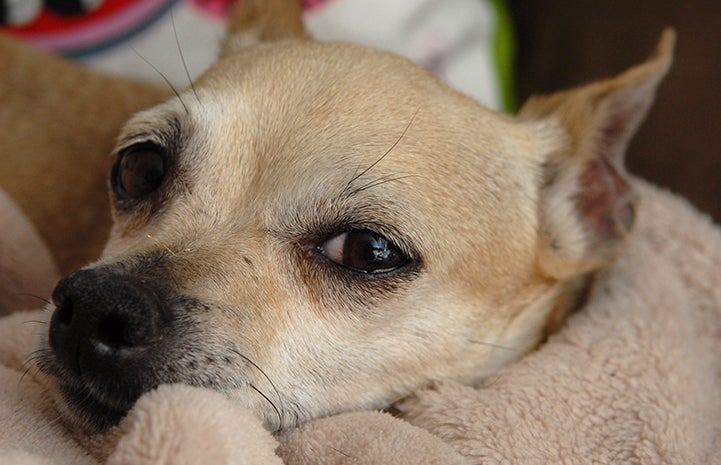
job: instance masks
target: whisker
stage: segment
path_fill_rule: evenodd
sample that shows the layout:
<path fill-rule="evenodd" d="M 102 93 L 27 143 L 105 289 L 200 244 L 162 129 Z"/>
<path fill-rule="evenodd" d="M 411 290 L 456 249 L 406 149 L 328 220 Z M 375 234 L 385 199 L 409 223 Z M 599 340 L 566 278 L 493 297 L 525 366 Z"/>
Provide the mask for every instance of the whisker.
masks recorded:
<path fill-rule="evenodd" d="M 351 184 L 367 173 L 384 159 L 400 142 L 406 134 L 416 117 L 420 109 L 417 109 L 404 129 L 400 135 L 397 139 L 386 152 L 382 155 L 369 166 L 363 170 L 359 173 L 355 174 L 347 184 L 345 190 L 347 191 Z"/>
<path fill-rule="evenodd" d="M 45 348 L 34 350 L 23 363 L 21 366 L 25 368 L 21 376 L 18 381 L 18 388 L 19 388 L 27 375 L 32 369 L 39 369 L 37 362 L 50 351 Z"/>
<path fill-rule="evenodd" d="M 47 325 L 47 323 L 46 321 L 36 320 L 26 320 L 21 323 L 22 324 L 26 324 L 31 323 L 43 325 Z"/>
<path fill-rule="evenodd" d="M 254 390 L 270 404 L 276 413 L 278 417 L 279 421 L 279 427 L 283 426 L 282 425 L 282 418 L 281 414 L 279 410 L 276 406 L 264 393 L 251 383 L 249 383 L 249 386 Z"/>
<path fill-rule="evenodd" d="M 352 458 L 352 455 L 349 454 L 335 447 L 331 446 L 329 446 L 329 448 L 338 453 L 348 458 Z"/>
<path fill-rule="evenodd" d="M 401 180 L 406 178 L 415 177 L 415 175 L 409 175 L 401 175 L 393 177 L 392 176 L 388 176 L 370 182 L 350 192 L 351 195 L 354 195 L 362 191 L 390 182 Z"/>
<path fill-rule="evenodd" d="M 177 32 L 174 16 L 173 10 L 171 8 L 170 14 L 172 26 L 176 44 L 181 60 L 187 78 L 192 91 L 198 103 L 201 103 L 198 95 L 194 86 L 193 80 L 190 75 L 188 67 L 182 50 Z"/>
<path fill-rule="evenodd" d="M 21 293 L 13 293 L 14 296 L 24 296 L 34 298 L 48 304 L 52 305 L 52 302 L 44 298 L 34 294 L 29 293 L 25 293 L 19 292 Z"/>
<path fill-rule="evenodd" d="M 487 342 L 483 341 L 474 340 L 470 340 L 468 341 L 474 344 L 478 344 L 494 348 L 501 349 L 514 352 L 522 352 L 522 350 L 515 348 Z"/>
<path fill-rule="evenodd" d="M 141 59 L 157 73 L 165 82 L 170 88 L 179 100 L 185 110 L 186 114 L 190 114 L 189 109 L 185 103 L 182 99 L 180 94 L 167 77 L 155 66 L 135 49 L 133 46 L 129 45 L 130 49 Z"/>
<path fill-rule="evenodd" d="M 55 418 L 48 420 L 50 421 L 45 422 L 45 426 L 46 425 L 50 427 L 53 427 L 61 423 L 63 419 L 61 415 L 59 414 L 55 416 Z"/>
<path fill-rule="evenodd" d="M 172 251 L 169 247 L 159 240 L 153 236 L 149 234 L 146 234 L 146 237 L 152 240 L 157 244 L 166 250 L 171 256 L 176 257 L 176 253 Z"/>
<path fill-rule="evenodd" d="M 499 376 L 495 376 L 494 378 L 485 380 L 480 386 L 484 389 L 487 389 L 495 385 L 502 378 Z"/>
<path fill-rule="evenodd" d="M 235 348 L 231 347 L 232 351 L 260 372 L 270 385 L 274 391 L 279 402 L 280 403 L 281 411 L 284 410 L 283 405 L 283 400 L 278 389 L 264 370 L 251 359 L 245 355 Z M 279 418 L 282 425 L 282 416 L 279 412 Z"/>
<path fill-rule="evenodd" d="M 28 355 L 28 361 L 34 357 L 36 357 L 44 354 L 50 351 L 50 349 L 43 347 L 42 347 L 33 351 L 29 354 Z"/>
<path fill-rule="evenodd" d="M 33 364 L 29 364 L 24 370 L 21 376 L 18 381 L 17 386 L 19 390 L 22 384 L 22 383 L 27 375 L 33 368 L 37 368 L 37 366 Z"/>

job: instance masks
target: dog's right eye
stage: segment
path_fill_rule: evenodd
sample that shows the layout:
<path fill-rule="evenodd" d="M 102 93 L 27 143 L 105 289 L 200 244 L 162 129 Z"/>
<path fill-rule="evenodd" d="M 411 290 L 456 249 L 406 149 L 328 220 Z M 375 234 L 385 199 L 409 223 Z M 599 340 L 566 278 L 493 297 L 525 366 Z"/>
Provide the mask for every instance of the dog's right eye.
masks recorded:
<path fill-rule="evenodd" d="M 321 253 L 333 262 L 357 272 L 371 274 L 381 274 L 390 272 L 400 268 L 409 263 L 411 259 L 395 244 L 383 236 L 367 230 L 352 230 L 337 235 L 324 242 L 319 248 Z"/>
<path fill-rule="evenodd" d="M 121 199 L 138 199 L 146 196 L 158 189 L 164 179 L 166 169 L 165 154 L 162 148 L 151 144 L 138 144 L 121 151 L 111 173 L 111 183 L 114 193 Z"/>

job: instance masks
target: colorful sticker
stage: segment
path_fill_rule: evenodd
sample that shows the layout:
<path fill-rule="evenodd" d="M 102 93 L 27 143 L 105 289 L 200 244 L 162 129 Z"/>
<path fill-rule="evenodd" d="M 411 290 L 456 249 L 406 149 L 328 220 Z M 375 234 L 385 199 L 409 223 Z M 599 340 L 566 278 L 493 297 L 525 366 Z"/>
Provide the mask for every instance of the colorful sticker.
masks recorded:
<path fill-rule="evenodd" d="M 45 49 L 69 55 L 81 55 L 98 51 L 107 48 L 136 34 L 152 24 L 180 0 L 0 0 L 0 30 L 8 32 Z"/>

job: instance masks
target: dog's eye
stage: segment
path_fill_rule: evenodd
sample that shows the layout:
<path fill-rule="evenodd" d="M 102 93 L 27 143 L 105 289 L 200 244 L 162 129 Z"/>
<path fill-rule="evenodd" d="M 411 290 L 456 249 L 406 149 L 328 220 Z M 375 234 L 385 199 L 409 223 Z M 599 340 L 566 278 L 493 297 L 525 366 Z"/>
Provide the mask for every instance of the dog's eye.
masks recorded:
<path fill-rule="evenodd" d="M 111 184 L 116 195 L 121 198 L 128 199 L 139 199 L 155 191 L 161 184 L 165 175 L 165 158 L 163 150 L 158 146 L 147 144 L 140 144 L 128 148 L 121 152 L 111 174 Z"/>
<path fill-rule="evenodd" d="M 399 268 L 409 263 L 410 259 L 399 247 L 381 235 L 365 230 L 352 230 L 337 235 L 324 242 L 320 247 L 320 252 L 333 262 L 357 272 L 372 274 L 377 274 L 389 272 Z"/>

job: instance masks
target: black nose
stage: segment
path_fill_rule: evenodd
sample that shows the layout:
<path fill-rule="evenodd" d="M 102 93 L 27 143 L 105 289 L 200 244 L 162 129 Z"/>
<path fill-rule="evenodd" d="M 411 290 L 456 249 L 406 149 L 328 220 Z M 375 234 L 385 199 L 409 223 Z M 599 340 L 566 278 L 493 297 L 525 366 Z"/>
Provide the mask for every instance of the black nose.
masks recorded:
<path fill-rule="evenodd" d="M 66 276 L 58 284 L 52 294 L 56 309 L 51 319 L 49 334 L 50 346 L 63 366 L 76 374 L 87 373 L 101 374 L 107 372 L 116 374 L 138 363 L 143 354 L 159 339 L 162 326 L 161 309 L 157 296 L 157 291 L 136 276 L 125 273 L 101 269 L 79 270 Z"/>

